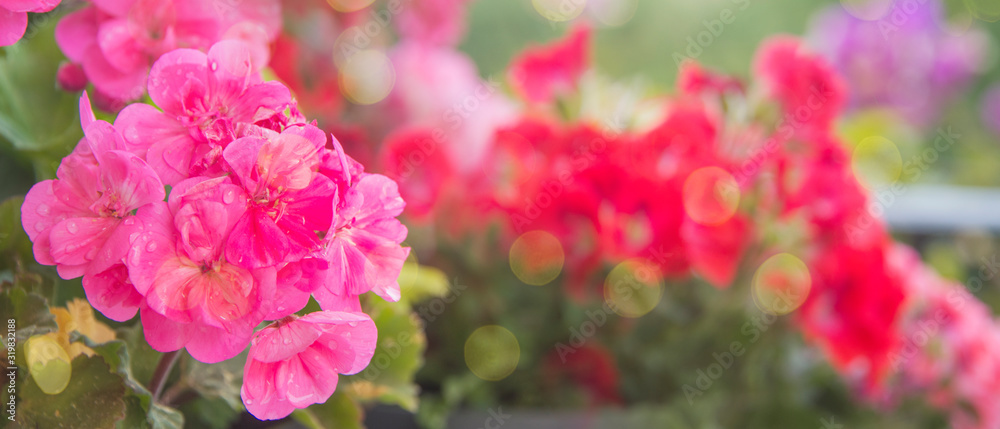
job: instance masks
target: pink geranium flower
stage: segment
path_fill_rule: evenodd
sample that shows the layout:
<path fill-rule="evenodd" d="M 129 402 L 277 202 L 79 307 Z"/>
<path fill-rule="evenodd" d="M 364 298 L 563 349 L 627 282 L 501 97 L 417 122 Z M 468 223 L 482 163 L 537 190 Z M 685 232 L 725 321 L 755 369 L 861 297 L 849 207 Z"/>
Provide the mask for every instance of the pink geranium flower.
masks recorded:
<path fill-rule="evenodd" d="M 259 69 L 267 63 L 267 44 L 276 37 L 280 29 L 280 6 L 278 0 L 245 0 L 237 7 L 198 0 L 100 0 L 91 5 L 66 16 L 56 28 L 56 41 L 67 57 L 74 63 L 81 64 L 87 76 L 94 84 L 97 91 L 110 100 L 130 101 L 137 99 L 143 94 L 150 65 L 162 55 L 178 48 L 207 49 L 215 42 L 226 39 L 243 40 L 251 44 Z"/>
<path fill-rule="evenodd" d="M 328 262 L 329 266 L 314 294 L 323 309 L 334 308 L 350 298 L 371 291 L 388 300 L 398 301 L 401 296 L 397 279 L 410 250 L 401 246 L 409 230 L 396 219 L 406 207 L 395 182 L 387 177 L 375 174 L 363 174 L 354 182 L 349 181 L 341 199 L 335 201 L 336 206 L 333 221 L 316 256 Z M 346 167 L 346 157 L 341 155 Z M 338 143 L 337 150 L 342 154 Z"/>
<path fill-rule="evenodd" d="M 248 342 L 255 326 L 263 320 L 274 297 L 275 270 L 271 268 L 250 271 L 225 259 L 225 246 L 238 219 L 246 212 L 249 200 L 240 187 L 231 183 L 228 177 L 214 178 L 193 178 L 177 184 L 172 190 L 169 203 L 152 204 L 140 210 L 138 216 L 146 226 L 145 231 L 134 243 L 127 259 L 130 277 L 137 290 L 146 297 L 147 307 L 142 309 L 142 319 L 147 339 L 152 347 L 160 351 L 170 351 L 185 347 L 194 358 L 209 363 L 228 359 L 239 353 Z"/>
<path fill-rule="evenodd" d="M 248 411 L 259 419 L 273 420 L 285 417 L 298 408 L 304 408 L 312 404 L 325 402 L 335 392 L 338 382 L 338 374 L 353 374 L 359 372 L 367 366 L 373 356 L 377 339 L 376 326 L 367 314 L 327 311 L 310 313 L 302 317 L 290 316 L 263 329 L 254 336 L 244 371 L 244 379 L 241 395 Z"/>
<path fill-rule="evenodd" d="M 580 77 L 589 65 L 589 54 L 591 34 L 590 26 L 580 25 L 573 28 L 566 38 L 548 46 L 530 48 L 516 58 L 510 68 L 510 76 L 514 89 L 526 100 L 532 103 L 549 103 L 556 97 L 575 91 Z"/>
<path fill-rule="evenodd" d="M 121 137 L 109 123 L 94 119 L 87 97 L 85 93 L 81 100 L 81 117 L 86 136 L 69 156 L 64 159 L 57 171 L 57 179 L 39 182 L 29 192 L 22 207 L 22 220 L 26 232 L 33 241 L 36 259 L 42 264 L 56 265 L 60 276 L 67 279 L 87 274 L 91 275 L 102 273 L 123 260 L 135 233 L 142 229 L 142 222 L 137 222 L 132 213 L 137 209 L 165 198 L 164 187 L 152 169 L 141 158 L 122 150 L 124 144 Z"/>
<path fill-rule="evenodd" d="M 214 45 L 207 54 L 188 49 L 179 49 L 166 54 L 154 64 L 150 73 L 149 96 L 163 112 L 145 104 L 133 104 L 124 109 L 116 120 L 115 126 L 121 129 L 131 151 L 145 157 L 167 185 L 172 185 L 186 178 L 200 175 L 213 176 L 224 174 L 225 169 L 221 159 L 223 150 L 228 143 L 249 132 L 248 127 L 257 122 L 266 120 L 285 110 L 291 103 L 290 92 L 279 82 L 262 82 L 252 63 L 250 48 L 241 42 L 224 41 Z"/>
<path fill-rule="evenodd" d="M 235 178 L 250 198 L 249 208 L 235 226 L 226 250 L 227 259 L 247 268 L 258 268 L 298 261 L 321 243 L 315 231 L 325 231 L 330 227 L 335 186 L 326 176 L 319 174 L 320 150 L 325 147 L 326 139 L 324 133 L 311 125 L 290 127 L 280 134 L 268 131 L 264 137 L 245 137 L 231 143 L 224 152 L 225 161 L 231 166 Z"/>
<path fill-rule="evenodd" d="M 23 36 L 27 28 L 28 19 L 27 12 L 40 13 L 50 11 L 60 4 L 60 0 L 8 0 L 0 3 L 0 46 L 7 46 L 12 45 L 20 40 Z"/>

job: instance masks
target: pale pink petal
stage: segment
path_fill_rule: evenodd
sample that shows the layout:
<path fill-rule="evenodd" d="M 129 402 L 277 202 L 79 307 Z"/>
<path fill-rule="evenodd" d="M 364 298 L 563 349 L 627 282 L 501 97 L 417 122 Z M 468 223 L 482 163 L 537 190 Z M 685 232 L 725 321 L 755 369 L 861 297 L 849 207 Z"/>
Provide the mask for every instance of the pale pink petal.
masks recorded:
<path fill-rule="evenodd" d="M 324 282 L 313 292 L 313 296 L 319 304 L 322 310 L 327 311 L 361 312 L 362 308 L 360 302 L 360 297 L 356 295 L 350 295 L 345 293 L 337 294 L 332 291 L 335 287 L 329 286 Z"/>
<path fill-rule="evenodd" d="M 210 70 L 209 76 L 210 90 L 217 101 L 223 103 L 233 100 L 245 91 L 249 84 L 258 83 L 260 78 L 251 78 L 253 71 L 249 46 L 245 43 L 235 40 L 223 40 L 214 44 L 207 53 L 207 63 Z"/>
<path fill-rule="evenodd" d="M 225 31 L 222 37 L 224 39 L 240 41 L 248 46 L 251 59 L 252 69 L 254 73 L 258 72 L 265 68 L 268 64 L 270 59 L 270 49 L 269 44 L 271 39 L 262 25 L 258 23 L 250 21 L 244 21 L 234 25 Z"/>
<path fill-rule="evenodd" d="M 354 374 L 364 369 L 372 358 L 377 342 L 377 327 L 368 315 L 363 313 L 355 313 L 325 311 L 311 313 L 302 317 L 300 321 L 316 324 L 325 332 L 317 341 L 329 349 L 332 356 L 336 372 L 342 374 Z"/>
<path fill-rule="evenodd" d="M 0 46 L 7 46 L 12 45 L 19 41 L 25 33 L 28 21 L 26 12 L 16 12 L 0 7 Z"/>
<path fill-rule="evenodd" d="M 283 398 L 296 408 L 304 408 L 312 404 L 325 402 L 334 392 L 338 383 L 338 375 L 330 357 L 330 352 L 321 347 L 313 346 L 299 354 L 279 364 L 276 379 L 285 380 L 289 382 L 278 384 L 278 398 Z"/>

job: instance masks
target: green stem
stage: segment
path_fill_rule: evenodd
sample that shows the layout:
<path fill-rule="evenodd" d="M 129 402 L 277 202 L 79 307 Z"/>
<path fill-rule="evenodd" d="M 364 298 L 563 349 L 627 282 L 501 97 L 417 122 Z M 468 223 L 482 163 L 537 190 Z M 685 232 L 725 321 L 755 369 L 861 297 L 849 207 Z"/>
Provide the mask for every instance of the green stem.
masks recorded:
<path fill-rule="evenodd" d="M 155 403 L 159 398 L 165 386 L 166 381 L 172 369 L 179 358 L 181 351 L 177 350 L 178 351 L 168 352 L 162 356 L 155 370 L 150 383 L 150 390 L 152 394 L 152 399 Z"/>

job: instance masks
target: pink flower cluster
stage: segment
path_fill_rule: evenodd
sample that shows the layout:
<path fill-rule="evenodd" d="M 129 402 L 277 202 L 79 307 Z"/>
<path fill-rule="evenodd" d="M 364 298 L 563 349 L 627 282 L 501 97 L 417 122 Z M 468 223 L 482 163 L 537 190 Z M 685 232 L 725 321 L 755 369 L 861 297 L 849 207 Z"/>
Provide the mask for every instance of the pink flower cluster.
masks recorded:
<path fill-rule="evenodd" d="M 256 68 L 261 69 L 267 65 L 269 58 L 269 43 L 275 39 L 281 28 L 279 0 L 243 0 L 236 2 L 220 0 L 95 0 L 91 4 L 64 17 L 56 28 L 56 41 L 70 62 L 63 65 L 58 76 L 60 85 L 71 91 L 82 90 L 89 81 L 93 83 L 95 90 L 95 101 L 103 110 L 116 111 L 126 103 L 141 98 L 146 88 L 146 80 L 152 65 L 160 56 L 179 48 L 205 50 L 220 40 L 242 40 L 250 46 Z"/>
<path fill-rule="evenodd" d="M 400 246 L 408 231 L 396 218 L 405 208 L 395 183 L 387 177 L 363 172 L 363 166 L 345 154 L 337 141 L 300 116 L 288 91 L 281 83 L 261 81 L 253 48 L 241 41 L 220 41 L 205 53 L 185 48 L 164 53 L 150 68 L 148 92 L 156 107 L 135 103 L 124 108 L 113 124 L 95 119 L 86 93 L 81 99 L 81 123 L 86 136 L 60 165 L 56 179 L 40 182 L 27 194 L 21 216 L 39 263 L 55 265 L 63 278 L 81 277 L 89 302 L 109 318 L 124 322 L 139 313 L 148 343 L 162 353 L 184 348 L 193 358 L 210 363 L 232 358 L 251 344 L 242 394 L 249 412 L 262 419 L 283 418 L 294 409 L 325 401 L 335 390 L 338 376 L 363 370 L 374 353 L 376 330 L 372 320 L 361 311 L 359 296 L 370 291 L 393 302 L 401 297 L 397 278 L 410 249 Z M 322 312 L 297 317 L 312 295 L 320 305 Z M 255 334 L 255 327 L 267 320 L 276 322 Z"/>

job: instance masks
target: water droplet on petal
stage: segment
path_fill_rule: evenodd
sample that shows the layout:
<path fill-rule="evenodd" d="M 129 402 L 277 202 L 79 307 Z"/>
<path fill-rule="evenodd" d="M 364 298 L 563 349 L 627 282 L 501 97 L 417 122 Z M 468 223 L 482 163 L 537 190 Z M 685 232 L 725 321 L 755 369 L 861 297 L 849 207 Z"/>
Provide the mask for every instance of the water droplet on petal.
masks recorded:
<path fill-rule="evenodd" d="M 37 232 L 43 232 L 46 226 L 44 222 L 38 221 L 34 226 L 34 227 Z"/>
<path fill-rule="evenodd" d="M 210 69 L 213 71 L 217 71 L 218 69 L 218 65 L 216 62 L 212 61 L 211 63 L 210 61 Z"/>
<path fill-rule="evenodd" d="M 139 235 L 139 233 L 132 233 L 131 235 L 130 233 L 129 239 L 130 243 L 136 241 Z"/>
<path fill-rule="evenodd" d="M 134 217 L 130 217 L 132 216 L 128 217 L 124 220 L 124 224 L 127 225 L 131 226 L 131 225 L 135 224 L 135 220 Z"/>
<path fill-rule="evenodd" d="M 36 209 L 36 213 L 39 215 L 43 216 L 47 216 L 51 213 L 50 207 L 44 204 L 40 204 Z"/>
<path fill-rule="evenodd" d="M 232 204 L 235 198 L 235 193 L 232 189 L 228 189 L 224 192 L 223 197 L 223 202 L 226 204 Z"/>
<path fill-rule="evenodd" d="M 153 252 L 157 249 L 157 245 L 155 241 L 150 241 L 146 246 L 146 251 L 149 252 Z"/>
<path fill-rule="evenodd" d="M 283 339 L 283 344 L 287 345 L 291 343 L 291 339 L 286 337 L 286 338 Z"/>
<path fill-rule="evenodd" d="M 72 234 L 78 233 L 79 229 L 78 225 L 74 222 L 71 222 L 67 224 L 67 231 Z"/>

